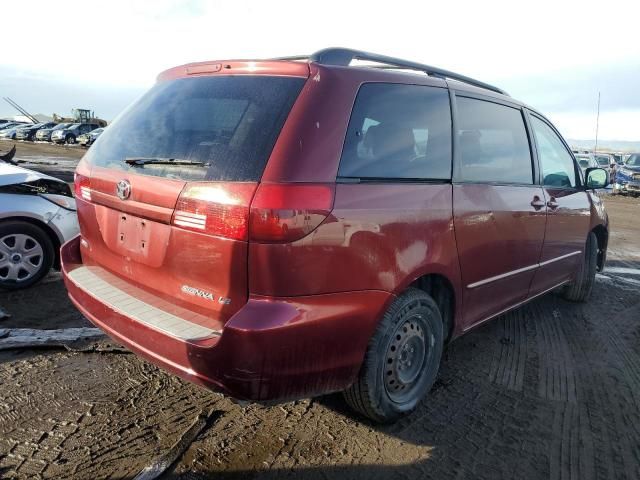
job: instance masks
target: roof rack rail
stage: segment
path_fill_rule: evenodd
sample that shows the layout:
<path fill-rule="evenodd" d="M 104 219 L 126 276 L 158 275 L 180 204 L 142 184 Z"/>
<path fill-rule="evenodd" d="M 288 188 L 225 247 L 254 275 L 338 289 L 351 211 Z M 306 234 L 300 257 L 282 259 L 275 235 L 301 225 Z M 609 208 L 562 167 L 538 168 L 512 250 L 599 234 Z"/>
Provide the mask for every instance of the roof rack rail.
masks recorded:
<path fill-rule="evenodd" d="M 431 76 L 456 80 L 461 82 L 508 96 L 508 93 L 499 88 L 481 81 L 443 69 L 398 58 L 345 48 L 327 48 L 316 52 L 308 56 L 302 56 L 280 57 L 275 60 L 307 60 L 317 63 L 326 65 L 347 66 L 354 60 L 362 60 L 375 62 L 385 65 L 383 68 L 394 68 L 414 70 L 423 72 Z"/>

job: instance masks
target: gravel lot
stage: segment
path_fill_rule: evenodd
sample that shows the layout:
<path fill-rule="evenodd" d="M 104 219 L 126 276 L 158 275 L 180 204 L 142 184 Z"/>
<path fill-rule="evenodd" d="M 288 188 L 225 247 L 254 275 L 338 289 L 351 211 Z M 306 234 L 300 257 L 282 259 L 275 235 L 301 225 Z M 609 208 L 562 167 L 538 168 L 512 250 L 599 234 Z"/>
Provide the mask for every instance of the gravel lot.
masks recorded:
<path fill-rule="evenodd" d="M 337 395 L 267 407 L 252 405 L 243 408 L 223 397 L 184 382 L 125 352 L 73 352 L 57 350 L 0 351 L 0 478 L 132 478 L 166 452 L 198 421 L 206 420 L 206 426 L 162 478 L 363 478 L 499 479 L 503 478 L 600 479 L 640 479 L 640 199 L 608 197 L 606 201 L 612 224 L 608 268 L 598 278 L 590 304 L 570 304 L 551 294 L 493 321 L 454 342 L 446 351 L 439 378 L 432 392 L 413 415 L 392 426 L 378 427 L 351 414 Z M 58 274 L 52 274 L 44 283 L 21 293 L 0 293 L 0 306 L 13 316 L 0 322 L 0 328 L 55 328 L 87 326 L 88 322 L 72 308 Z M 67 176 L 82 151 L 76 148 L 18 144 L 18 159 L 43 162 L 46 155 L 60 156 L 56 164 L 25 164 Z M 0 151 L 7 151 L 11 144 L 0 142 Z"/>

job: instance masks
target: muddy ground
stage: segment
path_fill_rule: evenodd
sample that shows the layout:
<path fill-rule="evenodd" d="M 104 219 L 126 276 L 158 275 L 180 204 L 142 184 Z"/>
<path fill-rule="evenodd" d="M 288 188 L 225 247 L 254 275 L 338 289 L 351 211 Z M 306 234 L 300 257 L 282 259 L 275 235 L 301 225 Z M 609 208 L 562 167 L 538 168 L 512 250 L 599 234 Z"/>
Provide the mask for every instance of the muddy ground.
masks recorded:
<path fill-rule="evenodd" d="M 353 415 L 336 395 L 269 407 L 254 405 L 242 408 L 221 396 L 186 383 L 129 354 L 31 350 L 0 352 L 0 478 L 132 478 L 171 448 L 198 419 L 205 416 L 207 425 L 162 479 L 235 478 L 335 478 L 534 479 L 640 479 L 640 199 L 606 197 L 612 227 L 607 270 L 598 276 L 591 303 L 576 306 L 550 294 L 491 322 L 454 342 L 446 351 L 435 388 L 414 414 L 392 426 L 379 427 Z M 87 325 L 67 299 L 59 275 L 53 274 L 44 283 L 22 293 L 0 293 L 0 304 L 13 316 L 0 322 L 0 327 L 54 328 Z"/>

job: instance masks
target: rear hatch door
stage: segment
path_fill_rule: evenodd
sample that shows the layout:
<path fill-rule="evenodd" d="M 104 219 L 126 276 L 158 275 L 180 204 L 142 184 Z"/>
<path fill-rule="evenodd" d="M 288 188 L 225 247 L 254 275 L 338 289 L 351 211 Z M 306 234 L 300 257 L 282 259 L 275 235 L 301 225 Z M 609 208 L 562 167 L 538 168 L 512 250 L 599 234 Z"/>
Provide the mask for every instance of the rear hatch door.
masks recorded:
<path fill-rule="evenodd" d="M 304 83 L 304 78 L 279 76 L 203 76 L 172 79 L 160 82 L 107 128 L 87 153 L 77 170 L 76 189 L 81 232 L 85 243 L 82 253 L 85 264 L 100 267 L 128 282 L 137 296 L 155 296 L 180 308 L 208 317 L 213 327 L 220 326 L 247 301 L 247 229 L 250 202 L 281 128 Z"/>

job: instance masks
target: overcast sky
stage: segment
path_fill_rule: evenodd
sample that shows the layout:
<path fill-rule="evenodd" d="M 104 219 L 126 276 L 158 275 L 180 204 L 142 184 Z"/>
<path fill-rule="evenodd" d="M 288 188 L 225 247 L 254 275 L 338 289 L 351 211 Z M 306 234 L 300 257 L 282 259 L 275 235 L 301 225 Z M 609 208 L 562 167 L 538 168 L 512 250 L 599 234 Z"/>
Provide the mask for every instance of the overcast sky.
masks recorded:
<path fill-rule="evenodd" d="M 64 2 L 32 0 L 26 3 L 13 1 L 3 5 L 0 26 L 0 97 L 9 96 L 32 113 L 69 114 L 72 107 L 92 108 L 102 118 L 110 119 L 154 83 L 156 75 L 165 68 L 193 61 L 238 58 L 258 58 L 307 53 L 329 46 L 351 47 L 410 59 L 452 70 L 493 83 L 546 114 L 567 138 L 588 139 L 595 136 L 597 93 L 601 92 L 600 139 L 640 140 L 640 2 L 632 0 L 584 1 L 540 0 L 533 2 L 478 0 L 467 2 L 342 1 L 338 2 L 269 1 L 125 0 Z M 1 102 L 0 116 L 16 114 L 10 106 Z"/>

